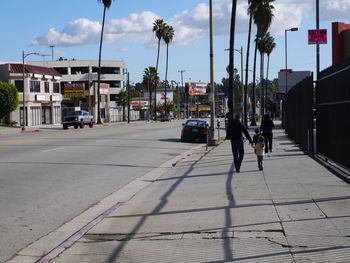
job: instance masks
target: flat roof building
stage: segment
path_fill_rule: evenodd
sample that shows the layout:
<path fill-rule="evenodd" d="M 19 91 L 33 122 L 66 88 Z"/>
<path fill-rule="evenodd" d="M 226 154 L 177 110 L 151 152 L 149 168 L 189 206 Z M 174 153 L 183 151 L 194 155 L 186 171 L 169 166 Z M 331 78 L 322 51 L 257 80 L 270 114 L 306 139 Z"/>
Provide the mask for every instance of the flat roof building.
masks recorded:
<path fill-rule="evenodd" d="M 23 83 L 23 64 L 15 63 L 7 63 L 0 65 L 0 80 L 6 82 L 13 84 L 17 87 L 19 94 L 19 106 L 16 111 L 12 112 L 10 117 L 11 121 L 15 121 L 19 125 L 23 125 L 23 88 L 25 91 L 25 103 L 26 115 L 25 126 L 36 126 L 44 124 L 61 124 L 61 108 L 62 96 L 60 86 L 61 74 L 54 69 L 40 66 L 30 65 L 25 64 L 25 77 Z"/>

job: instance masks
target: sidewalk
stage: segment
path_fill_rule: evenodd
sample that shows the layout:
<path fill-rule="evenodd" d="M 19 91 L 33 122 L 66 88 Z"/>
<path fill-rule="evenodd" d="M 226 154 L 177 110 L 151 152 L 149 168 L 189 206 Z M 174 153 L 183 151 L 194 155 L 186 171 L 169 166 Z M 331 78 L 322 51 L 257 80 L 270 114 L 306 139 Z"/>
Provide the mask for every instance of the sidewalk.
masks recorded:
<path fill-rule="evenodd" d="M 142 182 L 150 184 L 127 201 L 115 206 L 113 212 L 106 213 L 104 219 L 60 255 L 51 261 L 55 263 L 90 262 L 108 263 L 115 262 L 262 262 L 300 263 L 305 262 L 350 262 L 350 187 L 318 163 L 300 151 L 286 137 L 282 130 L 277 130 L 274 134 L 274 152 L 269 156 L 265 156 L 265 171 L 259 171 L 253 150 L 246 144 L 246 152 L 240 174 L 233 171 L 230 141 L 226 141 L 206 152 L 204 146 L 180 161 L 157 180 L 144 178 Z"/>
<path fill-rule="evenodd" d="M 16 134 L 21 133 L 28 133 L 43 132 L 59 130 L 63 130 L 62 124 L 50 124 L 50 125 L 30 126 L 26 126 L 26 130 L 22 132 L 22 128 L 17 126 L 15 127 L 0 126 L 0 135 Z M 111 122 L 113 123 L 95 124 L 94 123 L 94 127 L 112 126 L 116 125 L 120 125 L 127 124 L 127 122 Z M 69 129 L 74 129 L 74 127 L 70 125 Z M 87 129 L 90 127 L 87 125 L 85 125 L 85 128 Z M 137 123 L 134 121 L 130 122 L 133 123 Z"/>

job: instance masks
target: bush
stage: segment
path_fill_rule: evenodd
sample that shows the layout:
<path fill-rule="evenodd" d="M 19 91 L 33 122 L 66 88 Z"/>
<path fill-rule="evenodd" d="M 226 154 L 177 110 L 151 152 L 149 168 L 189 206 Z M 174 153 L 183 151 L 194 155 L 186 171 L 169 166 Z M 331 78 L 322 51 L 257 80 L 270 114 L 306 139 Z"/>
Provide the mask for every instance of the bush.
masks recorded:
<path fill-rule="evenodd" d="M 10 113 L 17 109 L 19 103 L 18 100 L 18 92 L 17 88 L 13 85 L 6 82 L 1 82 L 0 80 L 0 119 L 2 119 L 8 115 Z"/>

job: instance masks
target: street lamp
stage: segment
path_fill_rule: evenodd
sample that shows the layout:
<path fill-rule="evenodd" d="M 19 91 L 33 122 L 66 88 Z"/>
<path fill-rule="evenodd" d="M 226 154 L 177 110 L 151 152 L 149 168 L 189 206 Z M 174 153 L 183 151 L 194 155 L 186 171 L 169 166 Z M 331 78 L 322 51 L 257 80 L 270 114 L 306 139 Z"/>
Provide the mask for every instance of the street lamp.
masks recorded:
<path fill-rule="evenodd" d="M 23 113 L 22 129 L 23 131 L 27 128 L 25 128 L 26 122 L 26 117 L 25 100 L 25 58 L 29 56 L 30 55 L 41 55 L 40 53 L 36 52 L 29 53 L 25 54 L 23 50 L 22 52 L 22 62 L 23 76 L 22 74 L 23 80 L 23 91 L 22 93 Z"/>
<path fill-rule="evenodd" d="M 287 58 L 287 32 L 290 31 L 298 31 L 298 28 L 297 27 L 293 27 L 295 28 L 285 29 L 285 93 L 284 100 L 285 100 L 287 93 L 288 89 L 287 91 L 288 81 L 288 75 L 287 60 L 288 56 Z M 285 114 L 285 108 L 284 110 L 284 116 Z M 283 124 L 285 123 L 283 122 L 282 122 Z"/>
<path fill-rule="evenodd" d="M 287 67 L 287 32 L 290 31 L 298 31 L 298 28 L 292 28 L 288 29 L 285 29 L 285 72 L 286 76 L 285 83 L 286 84 L 285 89 L 285 96 L 287 93 L 287 75 L 288 77 L 287 72 L 288 68 Z"/>

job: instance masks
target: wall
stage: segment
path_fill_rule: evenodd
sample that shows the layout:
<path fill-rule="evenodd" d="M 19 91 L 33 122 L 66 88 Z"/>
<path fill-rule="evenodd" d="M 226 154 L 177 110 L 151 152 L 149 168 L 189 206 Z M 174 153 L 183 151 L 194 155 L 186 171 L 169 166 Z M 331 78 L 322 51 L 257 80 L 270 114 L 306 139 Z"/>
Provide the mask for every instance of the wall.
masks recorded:
<path fill-rule="evenodd" d="M 346 24 L 341 22 L 333 22 L 332 25 L 332 63 L 335 64 L 339 62 L 345 58 L 349 52 L 349 48 L 350 44 L 348 34 L 350 31 L 350 24 Z"/>

